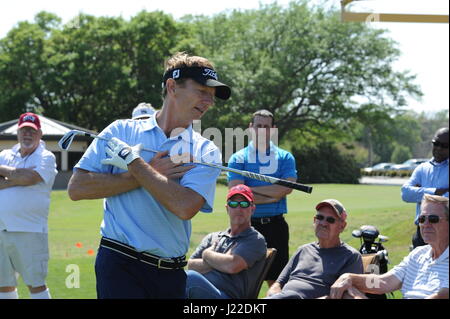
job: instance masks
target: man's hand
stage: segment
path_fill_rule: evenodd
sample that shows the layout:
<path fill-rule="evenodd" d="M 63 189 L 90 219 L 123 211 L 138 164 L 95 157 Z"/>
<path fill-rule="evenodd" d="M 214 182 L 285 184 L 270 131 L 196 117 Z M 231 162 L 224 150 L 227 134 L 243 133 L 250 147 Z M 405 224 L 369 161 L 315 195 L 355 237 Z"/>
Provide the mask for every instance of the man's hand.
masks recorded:
<path fill-rule="evenodd" d="M 126 143 L 117 138 L 113 137 L 107 144 L 106 152 L 111 156 L 111 158 L 107 158 L 101 161 L 102 164 L 107 165 L 112 165 L 120 168 L 124 170 L 128 170 L 128 165 L 136 159 L 140 157 L 140 151 L 142 147 L 142 143 L 135 146 L 131 147 Z"/>
<path fill-rule="evenodd" d="M 281 292 L 282 290 L 281 284 L 278 282 L 276 282 L 272 284 L 272 285 L 268 290 L 266 294 L 267 297 Z"/>
<path fill-rule="evenodd" d="M 352 287 L 352 281 L 350 275 L 351 274 L 342 274 L 331 287 L 330 291 L 330 295 L 329 295 L 331 299 L 342 299 L 344 293 Z"/>
<path fill-rule="evenodd" d="M 447 188 L 437 188 L 435 191 L 435 195 L 437 195 L 441 196 L 448 192 L 450 190 Z"/>
<path fill-rule="evenodd" d="M 149 163 L 152 167 L 162 175 L 163 175 L 170 179 L 176 179 L 181 178 L 184 174 L 196 165 L 183 165 L 184 161 L 175 161 L 170 157 L 168 157 L 168 151 L 163 152 L 158 152 L 152 159 Z M 190 161 L 188 154 L 188 162 Z"/>

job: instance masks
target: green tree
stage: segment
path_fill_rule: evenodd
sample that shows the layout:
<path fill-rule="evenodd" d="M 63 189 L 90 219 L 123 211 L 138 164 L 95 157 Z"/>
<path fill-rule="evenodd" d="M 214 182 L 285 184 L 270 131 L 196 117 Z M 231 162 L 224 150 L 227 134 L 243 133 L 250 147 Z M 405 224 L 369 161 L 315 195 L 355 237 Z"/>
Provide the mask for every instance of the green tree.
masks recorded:
<path fill-rule="evenodd" d="M 99 131 L 116 118 L 130 118 L 132 109 L 140 102 L 149 102 L 158 107 L 161 102 L 161 85 L 164 60 L 176 50 L 201 46 L 198 41 L 188 41 L 191 31 L 189 25 L 176 22 L 172 17 L 161 12 L 148 12 L 142 11 L 128 22 L 121 18 L 107 17 L 97 17 L 81 14 L 63 26 L 59 25 L 60 19 L 50 13 L 42 12 L 37 15 L 34 23 L 22 22 L 0 41 L 0 111 L 0 120 L 9 120 L 27 109 L 41 110 L 44 115 Z"/>
<path fill-rule="evenodd" d="M 393 143 L 394 147 L 390 161 L 394 163 L 402 163 L 411 158 L 412 154 L 410 150 L 407 146 L 399 144 L 395 142 L 394 145 Z"/>
<path fill-rule="evenodd" d="M 349 131 L 349 122 L 358 111 L 359 104 L 378 105 L 383 112 L 393 110 L 405 104 L 405 95 L 421 95 L 418 87 L 413 84 L 414 77 L 405 72 L 397 72 L 392 69 L 392 63 L 400 55 L 395 43 L 384 35 L 384 31 L 370 28 L 367 24 L 355 23 L 341 23 L 338 12 L 309 7 L 306 1 L 292 2 L 286 10 L 275 4 L 263 6 L 258 10 L 234 11 L 217 15 L 211 18 L 203 17 L 192 18 L 200 41 L 208 48 L 208 53 L 218 65 L 222 79 L 232 84 L 233 94 L 231 102 L 211 110 L 203 120 L 208 126 L 212 125 L 233 127 L 248 125 L 249 114 L 258 109 L 264 108 L 276 113 L 280 139 L 290 130 L 317 128 Z"/>
<path fill-rule="evenodd" d="M 53 25 L 57 25 L 59 21 L 54 15 L 41 13 L 36 16 L 37 23 L 20 22 L 17 27 L 11 30 L 4 39 L 0 39 L 0 121 L 10 120 L 17 117 L 23 112 L 30 110 L 38 111 L 47 107 L 50 99 L 51 93 L 46 88 L 45 81 L 49 74 L 49 67 L 47 59 L 46 48 L 48 43 L 49 31 Z"/>

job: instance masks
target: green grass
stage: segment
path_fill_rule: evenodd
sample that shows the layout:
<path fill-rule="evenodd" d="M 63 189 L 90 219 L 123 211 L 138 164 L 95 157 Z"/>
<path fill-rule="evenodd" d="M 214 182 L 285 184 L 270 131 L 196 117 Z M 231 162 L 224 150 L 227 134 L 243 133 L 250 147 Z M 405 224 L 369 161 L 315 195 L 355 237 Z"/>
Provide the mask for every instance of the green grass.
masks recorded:
<path fill-rule="evenodd" d="M 408 254 L 411 236 L 415 230 L 412 222 L 415 210 L 415 205 L 404 203 L 400 197 L 400 190 L 397 186 L 347 185 L 337 184 L 319 184 L 314 186 L 313 194 L 307 194 L 295 191 L 288 197 L 288 213 L 286 218 L 290 228 L 290 255 L 294 253 L 298 246 L 315 240 L 312 224 L 315 204 L 326 198 L 336 198 L 343 203 L 349 214 L 347 228 L 340 238 L 355 248 L 359 248 L 360 242 L 351 236 L 351 231 L 365 224 L 375 225 L 383 235 L 389 236 L 389 240 L 386 244 L 391 262 L 390 267 L 397 264 Z M 49 224 L 50 259 L 47 282 L 53 298 L 96 298 L 94 269 L 95 255 L 89 255 L 88 250 L 93 249 L 96 253 L 100 237 L 99 231 L 102 218 L 103 200 L 71 201 L 65 191 L 53 191 L 50 209 Z M 217 186 L 214 214 L 199 213 L 192 221 L 192 235 L 188 256 L 192 253 L 204 236 L 210 232 L 222 230 L 228 227 L 228 219 L 225 211 L 224 202 L 226 194 L 226 186 Z M 79 266 L 80 288 L 66 288 L 66 282 L 75 274 L 67 266 L 74 265 Z M 20 280 L 19 293 L 21 298 L 29 298 L 29 292 Z M 264 297 L 268 287 L 264 283 L 259 297 Z M 77 247 L 76 243 L 81 243 L 83 247 Z M 397 293 L 395 297 L 400 298 L 401 294 Z"/>

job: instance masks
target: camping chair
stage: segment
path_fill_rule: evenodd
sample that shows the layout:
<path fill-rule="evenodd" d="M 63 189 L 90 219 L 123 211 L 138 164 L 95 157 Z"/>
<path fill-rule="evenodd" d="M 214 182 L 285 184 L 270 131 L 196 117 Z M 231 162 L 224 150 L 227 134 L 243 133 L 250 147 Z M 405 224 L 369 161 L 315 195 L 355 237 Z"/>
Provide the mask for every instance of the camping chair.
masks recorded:
<path fill-rule="evenodd" d="M 362 260 L 363 264 L 364 274 L 380 273 L 384 273 L 388 270 L 383 269 L 385 268 L 382 261 L 382 255 L 378 253 L 371 253 L 373 254 L 368 254 L 362 255 Z M 371 299 L 386 299 L 388 295 L 384 294 L 372 294 L 366 293 L 366 296 Z"/>
<path fill-rule="evenodd" d="M 275 248 L 268 248 L 266 254 L 265 258 L 258 261 L 253 270 L 254 274 L 253 276 L 253 280 L 250 280 L 250 286 L 248 294 L 246 299 L 257 299 L 262 285 L 270 267 L 276 255 L 277 251 Z"/>

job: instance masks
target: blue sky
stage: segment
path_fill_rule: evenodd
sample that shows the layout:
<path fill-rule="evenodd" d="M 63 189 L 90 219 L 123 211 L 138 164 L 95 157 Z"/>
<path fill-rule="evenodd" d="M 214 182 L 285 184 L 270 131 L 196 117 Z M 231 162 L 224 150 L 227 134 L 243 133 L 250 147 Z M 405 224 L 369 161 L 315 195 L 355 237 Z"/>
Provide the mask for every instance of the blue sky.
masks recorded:
<path fill-rule="evenodd" d="M 67 22 L 80 12 L 100 16 L 122 16 L 127 19 L 142 10 L 152 11 L 161 10 L 170 14 L 176 19 L 186 14 L 200 14 L 211 15 L 229 9 L 247 9 L 258 8 L 260 3 L 265 4 L 275 2 L 271 0 L 135 0 L 82 0 L 72 1 L 50 0 L 10 0 L 6 6 L 4 1 L 0 9 L 0 39 L 20 21 L 27 20 L 32 21 L 35 14 L 42 10 L 52 12 L 62 18 L 63 23 Z M 424 95 L 421 101 L 409 100 L 409 108 L 418 112 L 425 111 L 435 111 L 449 108 L 449 24 L 390 23 L 373 23 L 373 26 L 388 29 L 392 38 L 398 42 L 402 55 L 398 62 L 393 66 L 400 70 L 410 70 L 412 74 L 417 74 L 417 82 L 422 88 Z M 358 12 L 410 13 L 448 14 L 449 8 L 448 0 L 365 0 L 352 3 L 349 8 L 351 11 Z M 314 0 L 310 2 L 322 3 L 328 6 L 339 6 L 341 0 Z M 291 0 L 276 0 L 280 5 L 287 5 Z"/>

